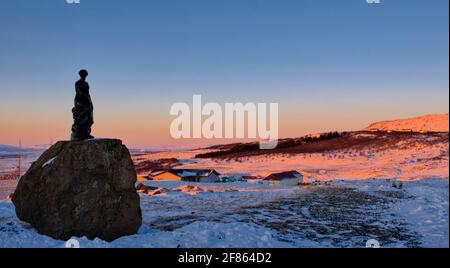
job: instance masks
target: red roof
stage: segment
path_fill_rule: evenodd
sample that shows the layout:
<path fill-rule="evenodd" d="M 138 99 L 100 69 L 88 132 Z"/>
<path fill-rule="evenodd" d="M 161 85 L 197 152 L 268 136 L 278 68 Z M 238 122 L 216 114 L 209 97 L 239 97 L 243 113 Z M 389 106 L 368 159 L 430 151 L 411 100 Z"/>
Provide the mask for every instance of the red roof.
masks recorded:
<path fill-rule="evenodd" d="M 298 178 L 303 175 L 302 174 L 294 170 L 292 171 L 290 171 L 278 173 L 274 173 L 263 179 L 265 180 L 282 180 L 287 179 Z"/>

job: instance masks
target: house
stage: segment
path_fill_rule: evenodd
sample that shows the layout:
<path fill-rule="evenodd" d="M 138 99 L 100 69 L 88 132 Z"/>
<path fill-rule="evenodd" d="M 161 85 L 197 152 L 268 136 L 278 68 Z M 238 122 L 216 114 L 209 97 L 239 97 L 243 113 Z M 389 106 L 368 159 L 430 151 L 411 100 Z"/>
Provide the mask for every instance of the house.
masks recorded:
<path fill-rule="evenodd" d="M 274 173 L 272 174 L 263 179 L 263 184 L 276 184 L 289 185 L 293 186 L 298 185 L 304 183 L 303 176 L 302 174 L 296 171 L 286 171 L 288 172 Z"/>
<path fill-rule="evenodd" d="M 219 173 L 213 169 L 158 169 L 151 172 L 150 176 L 155 180 L 169 180 L 180 181 L 201 182 L 216 182 L 220 180 Z"/>

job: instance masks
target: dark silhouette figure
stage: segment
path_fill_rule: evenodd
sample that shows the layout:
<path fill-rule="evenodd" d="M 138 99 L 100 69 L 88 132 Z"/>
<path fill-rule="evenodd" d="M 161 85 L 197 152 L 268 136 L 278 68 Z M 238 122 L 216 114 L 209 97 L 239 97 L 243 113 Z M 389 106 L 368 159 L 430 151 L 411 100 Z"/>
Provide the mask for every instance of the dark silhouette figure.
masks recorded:
<path fill-rule="evenodd" d="M 74 122 L 72 126 L 72 130 L 71 141 L 80 141 L 95 138 L 91 134 L 91 127 L 94 123 L 93 118 L 93 106 L 91 98 L 89 92 L 89 85 L 86 81 L 86 77 L 88 76 L 88 72 L 84 69 L 79 71 L 81 79 L 76 82 L 75 85 L 76 94 L 74 102 L 74 106 L 72 110 Z"/>

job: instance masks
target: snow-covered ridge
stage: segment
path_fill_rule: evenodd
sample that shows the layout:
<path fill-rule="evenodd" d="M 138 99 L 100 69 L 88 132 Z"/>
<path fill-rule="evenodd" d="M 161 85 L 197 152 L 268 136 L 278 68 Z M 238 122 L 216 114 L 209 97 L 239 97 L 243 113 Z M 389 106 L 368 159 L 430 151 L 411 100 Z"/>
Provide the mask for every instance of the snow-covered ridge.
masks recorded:
<path fill-rule="evenodd" d="M 440 114 L 426 115 L 418 117 L 403 119 L 384 121 L 374 123 L 363 130 L 368 131 L 403 131 L 426 132 L 449 132 L 449 113 L 445 114 Z"/>

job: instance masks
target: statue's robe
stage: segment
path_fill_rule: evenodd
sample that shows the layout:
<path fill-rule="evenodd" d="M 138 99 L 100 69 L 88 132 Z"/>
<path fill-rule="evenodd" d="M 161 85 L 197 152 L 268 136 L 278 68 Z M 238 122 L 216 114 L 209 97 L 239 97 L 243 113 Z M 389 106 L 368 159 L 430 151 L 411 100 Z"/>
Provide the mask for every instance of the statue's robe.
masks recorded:
<path fill-rule="evenodd" d="M 76 94 L 74 102 L 74 106 L 72 110 L 74 122 L 72 126 L 72 133 L 71 140 L 84 140 L 92 138 L 91 133 L 91 127 L 94 123 L 93 118 L 93 106 L 91 98 L 89 92 L 89 85 L 86 81 L 80 80 L 75 83 Z"/>

